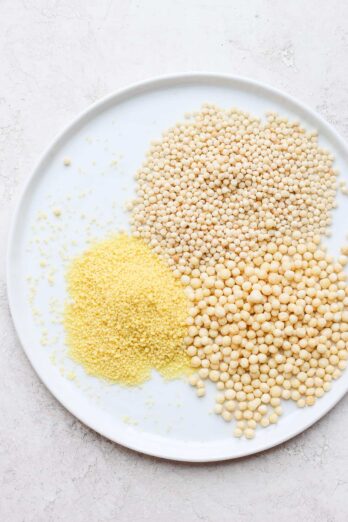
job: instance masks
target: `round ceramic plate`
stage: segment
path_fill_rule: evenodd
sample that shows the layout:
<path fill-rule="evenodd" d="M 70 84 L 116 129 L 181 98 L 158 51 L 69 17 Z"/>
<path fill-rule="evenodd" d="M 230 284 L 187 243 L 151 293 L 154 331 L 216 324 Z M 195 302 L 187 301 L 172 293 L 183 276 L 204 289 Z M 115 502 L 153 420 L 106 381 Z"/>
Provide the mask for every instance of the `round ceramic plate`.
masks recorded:
<path fill-rule="evenodd" d="M 258 452 L 283 442 L 303 431 L 323 416 L 343 397 L 348 387 L 348 372 L 334 384 L 333 389 L 312 407 L 300 410 L 288 403 L 278 424 L 265 429 L 258 429 L 254 440 L 237 439 L 232 436 L 233 426 L 212 413 L 215 391 L 208 387 L 208 395 L 202 399 L 197 398 L 193 389 L 183 380 L 165 382 L 157 373 L 141 387 L 129 388 L 108 384 L 88 375 L 66 355 L 61 317 L 61 312 L 66 295 L 64 275 L 69 258 L 84 250 L 92 238 L 103 238 L 108 234 L 128 227 L 128 217 L 124 209 L 126 203 L 134 194 L 134 173 L 142 162 L 151 140 L 158 138 L 164 130 L 183 118 L 185 113 L 199 109 L 202 103 L 209 102 L 225 107 L 236 107 L 262 117 L 267 110 L 274 110 L 292 119 L 300 120 L 305 128 L 319 131 L 320 143 L 331 150 L 336 159 L 335 163 L 343 177 L 348 171 L 348 154 L 343 141 L 331 127 L 308 108 L 277 90 L 246 79 L 208 74 L 191 74 L 156 79 L 135 85 L 116 93 L 97 103 L 77 118 L 48 148 L 29 178 L 16 211 L 8 250 L 8 295 L 14 323 L 25 352 L 38 375 L 55 397 L 74 415 L 91 428 L 115 442 L 150 455 L 185 461 L 214 461 L 239 457 Z M 328 246 L 335 254 L 344 240 L 348 198 L 338 194 L 338 208 L 334 214 L 333 233 Z M 64 158 L 70 158 L 70 166 L 64 166 Z"/>

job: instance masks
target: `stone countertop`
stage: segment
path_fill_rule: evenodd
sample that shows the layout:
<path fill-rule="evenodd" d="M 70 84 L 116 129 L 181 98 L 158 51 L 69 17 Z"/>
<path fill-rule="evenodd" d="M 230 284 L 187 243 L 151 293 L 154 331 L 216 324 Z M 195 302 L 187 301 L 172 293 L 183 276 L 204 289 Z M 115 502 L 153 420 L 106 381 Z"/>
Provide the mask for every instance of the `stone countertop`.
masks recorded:
<path fill-rule="evenodd" d="M 0 404 L 0 520 L 5 522 L 140 522 L 144 521 L 223 522 L 264 522 L 268 521 L 345 522 L 348 518 L 348 446 L 346 440 L 348 425 L 348 397 L 315 426 L 286 444 L 253 457 L 217 464 L 201 465 L 179 464 L 143 456 L 105 440 L 74 419 L 48 392 L 35 375 L 17 340 L 8 310 L 5 282 L 5 246 L 14 203 L 21 187 L 41 152 L 60 129 L 85 107 L 108 93 L 135 81 L 162 74 L 193 71 L 213 71 L 252 77 L 283 89 L 316 109 L 347 139 L 348 135 L 347 64 L 348 42 L 348 3 L 341 0 L 293 0 L 289 2 L 269 0 L 72 0 L 3 0 L 0 4 L 0 233 L 3 246 L 0 269 L 1 381 Z"/>

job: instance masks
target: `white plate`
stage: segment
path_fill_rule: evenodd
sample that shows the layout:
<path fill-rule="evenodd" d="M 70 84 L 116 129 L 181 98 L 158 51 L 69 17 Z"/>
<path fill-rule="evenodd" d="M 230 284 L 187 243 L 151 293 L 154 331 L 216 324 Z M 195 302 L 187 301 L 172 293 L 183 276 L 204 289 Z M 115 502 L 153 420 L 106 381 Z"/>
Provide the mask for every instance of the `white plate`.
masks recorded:
<path fill-rule="evenodd" d="M 66 357 L 62 326 L 53 323 L 49 308 L 53 298 L 62 303 L 65 297 L 64 268 L 60 256 L 65 245 L 69 254 L 82 251 L 86 246 L 88 223 L 94 219 L 104 224 L 100 229 L 92 223 L 97 237 L 104 237 L 107 232 L 127 225 L 127 216 L 123 210 L 124 203 L 132 196 L 134 188 L 133 174 L 142 161 L 151 140 L 159 137 L 162 131 L 183 118 L 185 112 L 199 109 L 203 102 L 212 102 L 225 107 L 235 106 L 261 116 L 269 109 L 301 121 L 307 129 L 318 129 L 321 143 L 334 152 L 337 166 L 343 174 L 347 172 L 348 154 L 343 141 L 331 127 L 312 111 L 283 93 L 250 80 L 210 74 L 192 74 L 161 78 L 134 85 L 108 97 L 90 108 L 76 119 L 49 147 L 30 176 L 16 211 L 8 250 L 8 295 L 14 323 L 25 352 L 38 375 L 55 397 L 74 415 L 91 428 L 115 442 L 150 455 L 185 461 L 213 461 L 245 456 L 274 446 L 302 432 L 325 414 L 343 397 L 348 387 L 348 372 L 334 384 L 333 389 L 313 407 L 301 410 L 287 403 L 284 414 L 278 425 L 258 430 L 255 440 L 237 440 L 232 436 L 233 426 L 211 413 L 215 393 L 212 387 L 205 399 L 198 399 L 192 389 L 183 381 L 164 382 L 157 374 L 142 387 L 133 389 L 107 384 L 89 376 Z M 346 200 L 339 195 L 339 207 L 334 216 L 334 236 L 329 246 L 336 252 L 344 237 Z M 39 280 L 33 305 L 41 315 L 33 316 L 28 297 L 28 275 Z M 46 337 L 58 336 L 55 346 L 41 346 Z M 55 282 L 51 287 L 47 281 L 52 266 L 56 267 Z M 63 213 L 59 218 L 52 215 L 52 207 L 59 207 Z M 39 267 L 42 256 L 48 257 L 48 268 Z M 67 156 L 71 158 L 71 167 L 64 167 L 62 159 Z M 38 212 L 47 212 L 49 219 L 37 219 Z M 67 377 L 69 371 L 76 372 L 77 378 L 71 381 Z M 37 320 L 45 322 L 46 335 Z M 70 244 L 76 239 L 77 245 Z"/>

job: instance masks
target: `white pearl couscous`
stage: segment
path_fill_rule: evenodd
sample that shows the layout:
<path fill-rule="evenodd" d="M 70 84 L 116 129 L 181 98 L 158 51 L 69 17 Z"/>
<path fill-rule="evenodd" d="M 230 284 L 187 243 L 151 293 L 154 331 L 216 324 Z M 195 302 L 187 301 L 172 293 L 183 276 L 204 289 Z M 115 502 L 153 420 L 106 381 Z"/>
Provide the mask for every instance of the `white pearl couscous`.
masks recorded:
<path fill-rule="evenodd" d="M 170 266 L 185 287 L 191 305 L 188 316 L 185 348 L 196 372 L 188 379 L 200 398 L 205 394 L 204 381 L 209 380 L 217 385 L 215 412 L 227 422 L 236 421 L 234 436 L 253 439 L 257 426 L 265 427 L 277 423 L 282 413 L 282 400 L 293 400 L 300 408 L 313 405 L 330 387 L 346 367 L 348 356 L 348 290 L 344 268 L 347 262 L 348 249 L 344 248 L 337 262 L 319 245 L 331 222 L 331 210 L 335 207 L 336 179 L 332 155 L 318 146 L 316 134 L 307 132 L 296 122 L 290 122 L 274 113 L 268 113 L 266 123 L 239 110 L 224 110 L 206 104 L 202 110 L 163 134 L 161 140 L 153 143 L 143 167 L 138 172 L 137 198 L 132 205 L 132 232 L 144 239 Z"/>
<path fill-rule="evenodd" d="M 279 246 L 319 239 L 331 222 L 330 211 L 335 206 L 336 174 L 332 167 L 332 155 L 318 147 L 316 133 L 307 133 L 297 122 L 293 123 L 273 113 L 268 114 L 266 122 L 237 110 L 223 110 L 211 105 L 206 105 L 185 122 L 164 133 L 161 140 L 153 143 L 143 167 L 137 172 L 138 188 L 132 216 L 134 234 L 142 236 L 152 247 L 183 275 L 190 275 L 191 271 L 201 265 L 223 263 L 228 259 L 249 261 L 256 255 L 263 255 L 270 241 L 276 250 Z"/>

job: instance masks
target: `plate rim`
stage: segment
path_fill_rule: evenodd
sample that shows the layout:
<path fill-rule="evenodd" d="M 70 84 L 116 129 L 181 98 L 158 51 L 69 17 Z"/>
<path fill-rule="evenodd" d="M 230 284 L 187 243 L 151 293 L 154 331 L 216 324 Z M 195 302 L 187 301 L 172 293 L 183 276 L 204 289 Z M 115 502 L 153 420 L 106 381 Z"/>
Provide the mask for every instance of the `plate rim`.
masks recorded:
<path fill-rule="evenodd" d="M 29 174 L 17 196 L 11 220 L 7 243 L 6 264 L 6 284 L 9 307 L 16 335 L 27 358 L 40 380 L 59 403 L 71 414 L 86 426 L 109 440 L 135 451 L 155 457 L 176 461 L 197 463 L 225 461 L 247 456 L 258 453 L 279 445 L 295 437 L 306 430 L 327 414 L 345 395 L 348 390 L 348 380 L 344 388 L 337 392 L 330 402 L 307 422 L 291 430 L 285 435 L 273 438 L 257 447 L 251 445 L 250 450 L 235 451 L 208 456 L 204 448 L 194 456 L 189 454 L 192 449 L 192 441 L 187 443 L 188 452 L 178 453 L 174 439 L 164 450 L 159 445 L 155 450 L 144 435 L 140 432 L 133 442 L 129 442 L 125 436 L 111 433 L 97 426 L 93 421 L 84 417 L 75 407 L 68 404 L 59 391 L 50 383 L 31 356 L 19 327 L 19 320 L 15 313 L 14 294 L 11 276 L 11 262 L 13 255 L 15 233 L 19 222 L 22 205 L 31 186 L 39 175 L 41 169 L 54 151 L 58 148 L 63 140 L 87 119 L 107 107 L 110 102 L 119 103 L 124 99 L 150 90 L 193 82 L 224 82 L 232 84 L 246 85 L 250 88 L 260 89 L 288 103 L 307 114 L 313 120 L 318 122 L 335 140 L 348 158 L 348 148 L 344 140 L 336 130 L 320 115 L 304 103 L 279 89 L 254 79 L 242 76 L 210 72 L 187 72 L 158 76 L 136 82 L 110 93 L 104 97 L 90 105 L 71 120 L 46 146 Z M 198 447 L 203 443 L 196 443 Z"/>

